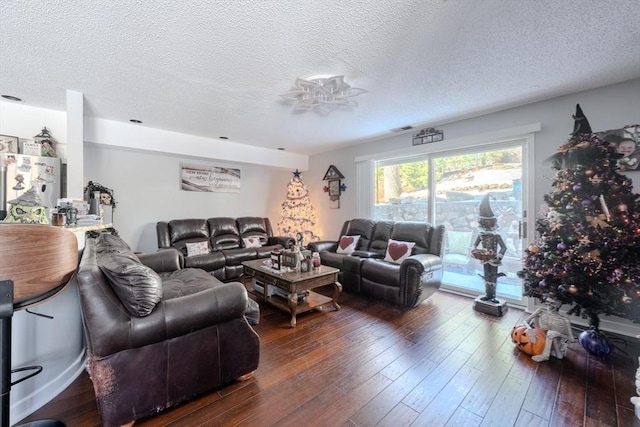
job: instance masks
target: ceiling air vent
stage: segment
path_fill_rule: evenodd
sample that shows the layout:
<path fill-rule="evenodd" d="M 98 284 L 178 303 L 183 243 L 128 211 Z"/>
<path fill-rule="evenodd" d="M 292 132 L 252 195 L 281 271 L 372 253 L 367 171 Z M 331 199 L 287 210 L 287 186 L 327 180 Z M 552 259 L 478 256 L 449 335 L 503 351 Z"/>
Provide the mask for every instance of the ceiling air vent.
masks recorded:
<path fill-rule="evenodd" d="M 402 132 L 413 129 L 413 126 L 408 125 L 402 127 L 391 129 L 391 132 L 398 133 L 398 132 Z"/>

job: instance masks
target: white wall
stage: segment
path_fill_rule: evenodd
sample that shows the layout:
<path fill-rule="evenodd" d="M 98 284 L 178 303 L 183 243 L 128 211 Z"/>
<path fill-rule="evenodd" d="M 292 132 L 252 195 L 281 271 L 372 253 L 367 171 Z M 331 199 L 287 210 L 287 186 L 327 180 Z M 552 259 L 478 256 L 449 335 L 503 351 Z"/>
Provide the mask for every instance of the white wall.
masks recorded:
<path fill-rule="evenodd" d="M 157 250 L 155 226 L 156 222 L 182 218 L 194 218 L 254 216 L 269 217 L 275 232 L 276 224 L 280 216 L 280 206 L 286 196 L 287 185 L 293 174 L 289 171 L 266 167 L 183 157 L 157 153 L 136 151 L 101 145 L 85 144 L 85 178 L 112 189 L 117 205 L 113 215 L 113 224 L 123 239 L 127 241 L 134 251 L 151 252 Z M 241 169 L 241 193 L 206 193 L 183 191 L 180 187 L 180 162 L 231 167 Z"/>
<path fill-rule="evenodd" d="M 67 112 L 33 107 L 23 104 L 15 102 L 0 101 L 0 134 L 14 136 L 24 139 L 28 139 L 32 140 L 35 135 L 39 134 L 42 128 L 46 126 L 52 136 L 57 142 L 56 149 L 58 157 L 65 158 L 66 151 L 67 129 Z"/>
<path fill-rule="evenodd" d="M 640 78 L 627 82 L 560 97 L 453 123 L 414 125 L 415 131 L 427 127 L 435 127 L 444 131 L 444 141 L 436 143 L 446 146 L 448 140 L 540 122 L 543 129 L 535 135 L 536 171 L 535 202 L 534 210 L 543 204 L 543 195 L 552 190 L 551 182 L 554 172 L 543 161 L 556 152 L 557 148 L 568 140 L 574 124 L 572 116 L 575 112 L 575 106 L 579 103 L 589 121 L 594 132 L 620 128 L 629 124 L 640 123 Z M 340 209 L 329 209 L 328 195 L 317 191 L 311 191 L 311 201 L 317 208 L 321 237 L 329 239 L 337 239 L 343 222 L 357 216 L 357 206 L 355 198 L 357 185 L 354 158 L 412 147 L 411 138 L 412 132 L 404 134 L 390 134 L 389 138 L 380 139 L 343 149 L 314 155 L 309 159 L 310 168 L 306 175 L 306 182 L 315 183 L 321 181 L 328 167 L 333 163 L 345 176 L 346 192 L 341 195 Z M 640 191 L 640 172 L 628 172 L 629 176 L 634 180 L 636 193 Z"/>

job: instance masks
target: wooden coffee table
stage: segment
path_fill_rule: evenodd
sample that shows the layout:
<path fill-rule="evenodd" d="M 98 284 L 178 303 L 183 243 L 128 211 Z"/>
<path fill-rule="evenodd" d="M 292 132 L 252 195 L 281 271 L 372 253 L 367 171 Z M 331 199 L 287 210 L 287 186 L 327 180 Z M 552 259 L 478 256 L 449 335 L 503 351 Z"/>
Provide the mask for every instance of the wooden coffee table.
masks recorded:
<path fill-rule="evenodd" d="M 259 292 L 251 288 L 249 292 L 260 297 L 268 303 L 291 314 L 291 327 L 296 327 L 296 314 L 315 309 L 321 310 L 323 305 L 331 302 L 336 310 L 340 309 L 337 299 L 342 290 L 342 285 L 337 281 L 339 270 L 335 268 L 322 265 L 318 271 L 303 272 L 297 271 L 283 272 L 271 268 L 269 259 L 258 259 L 242 262 L 245 278 L 252 278 L 263 284 L 263 292 Z M 332 298 L 316 293 L 311 289 L 333 284 L 334 290 Z M 271 294 L 269 287 L 274 286 L 282 290 L 289 296 L 285 299 Z M 298 302 L 298 294 L 305 291 L 309 292 L 302 302 Z"/>

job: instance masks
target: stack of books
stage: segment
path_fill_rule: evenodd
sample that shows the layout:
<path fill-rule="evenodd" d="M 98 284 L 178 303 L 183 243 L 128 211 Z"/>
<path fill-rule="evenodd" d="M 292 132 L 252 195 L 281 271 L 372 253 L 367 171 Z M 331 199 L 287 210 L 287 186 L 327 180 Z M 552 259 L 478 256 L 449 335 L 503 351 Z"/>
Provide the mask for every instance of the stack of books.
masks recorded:
<path fill-rule="evenodd" d="M 99 215 L 91 214 L 86 214 L 82 215 L 78 214 L 77 217 L 77 226 L 81 227 L 85 226 L 100 225 L 102 224 L 102 219 Z"/>

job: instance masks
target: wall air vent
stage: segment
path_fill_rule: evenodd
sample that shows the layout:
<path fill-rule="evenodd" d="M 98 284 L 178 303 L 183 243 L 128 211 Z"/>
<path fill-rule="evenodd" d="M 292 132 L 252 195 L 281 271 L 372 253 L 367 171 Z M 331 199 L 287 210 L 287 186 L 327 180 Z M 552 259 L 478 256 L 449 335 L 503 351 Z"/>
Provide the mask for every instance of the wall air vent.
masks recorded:
<path fill-rule="evenodd" d="M 413 126 L 408 125 L 402 127 L 391 129 L 391 132 L 398 133 L 398 132 L 402 132 L 413 129 Z"/>

